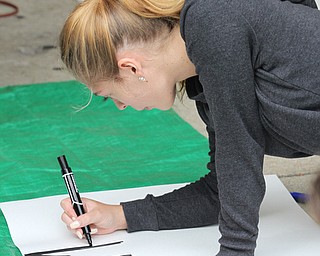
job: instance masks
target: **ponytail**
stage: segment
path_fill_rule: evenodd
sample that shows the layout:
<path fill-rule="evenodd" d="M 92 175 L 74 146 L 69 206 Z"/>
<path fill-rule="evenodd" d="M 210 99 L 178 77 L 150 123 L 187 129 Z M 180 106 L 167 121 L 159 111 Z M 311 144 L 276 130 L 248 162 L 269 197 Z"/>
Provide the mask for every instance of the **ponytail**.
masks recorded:
<path fill-rule="evenodd" d="M 180 12 L 183 6 L 184 2 L 184 0 L 142 0 L 138 1 L 128 0 L 123 0 L 124 3 L 129 10 L 138 15 L 142 17 L 149 18 L 161 18 L 165 17 L 177 20 L 181 19 L 180 18 Z"/>

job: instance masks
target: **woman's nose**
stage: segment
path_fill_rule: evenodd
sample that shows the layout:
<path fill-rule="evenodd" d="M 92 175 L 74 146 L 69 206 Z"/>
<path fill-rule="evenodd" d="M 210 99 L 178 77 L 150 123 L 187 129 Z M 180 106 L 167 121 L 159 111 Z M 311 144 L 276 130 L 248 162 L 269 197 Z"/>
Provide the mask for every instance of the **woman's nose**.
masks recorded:
<path fill-rule="evenodd" d="M 113 100 L 115 104 L 119 110 L 124 110 L 127 106 L 123 103 L 120 101 L 113 99 Z"/>

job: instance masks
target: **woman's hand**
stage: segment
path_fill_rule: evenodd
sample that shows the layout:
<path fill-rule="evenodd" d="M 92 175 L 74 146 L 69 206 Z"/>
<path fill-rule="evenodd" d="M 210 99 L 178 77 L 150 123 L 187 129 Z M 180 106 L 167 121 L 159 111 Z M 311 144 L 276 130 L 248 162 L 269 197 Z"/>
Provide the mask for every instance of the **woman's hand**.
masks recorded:
<path fill-rule="evenodd" d="M 60 204 L 64 211 L 64 212 L 61 216 L 62 221 L 66 224 L 69 230 L 75 234 L 81 239 L 83 236 L 83 232 L 81 228 L 85 226 L 90 225 L 91 230 L 91 234 L 106 234 L 114 232 L 114 231 L 127 228 L 127 225 L 122 206 L 120 205 L 110 205 L 86 198 L 82 198 L 82 202 L 83 202 L 86 213 L 78 217 L 75 212 L 72 206 L 70 198 L 65 198 L 67 199 L 62 200 Z"/>

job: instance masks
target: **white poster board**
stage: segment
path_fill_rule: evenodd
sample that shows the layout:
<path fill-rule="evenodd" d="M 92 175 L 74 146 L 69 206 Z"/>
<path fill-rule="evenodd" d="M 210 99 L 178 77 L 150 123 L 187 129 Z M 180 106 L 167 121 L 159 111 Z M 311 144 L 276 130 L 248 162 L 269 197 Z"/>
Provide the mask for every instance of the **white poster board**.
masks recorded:
<path fill-rule="evenodd" d="M 320 252 L 320 228 L 300 207 L 293 199 L 290 194 L 275 175 L 266 176 L 267 192 L 260 211 L 260 217 L 258 245 L 255 256 L 314 256 L 316 252 Z M 91 255 L 118 256 L 122 255 L 145 256 L 171 255 L 176 256 L 211 256 L 216 254 L 219 250 L 218 240 L 221 236 L 216 225 L 211 227 L 153 232 L 149 231 L 137 232 L 128 234 L 125 230 L 108 235 L 93 236 L 93 245 L 97 245 L 116 242 L 121 242 L 110 246 L 57 253 L 48 255 Z M 86 239 L 80 240 L 68 231 L 60 219 L 62 211 L 59 204 L 66 195 L 2 203 L 0 207 L 4 213 L 13 241 L 23 254 L 75 247 L 87 246 Z M 154 186 L 139 188 L 108 191 L 85 193 L 82 196 L 113 204 L 134 199 L 143 198 L 148 194 L 161 195 L 185 184 L 170 185 Z"/>

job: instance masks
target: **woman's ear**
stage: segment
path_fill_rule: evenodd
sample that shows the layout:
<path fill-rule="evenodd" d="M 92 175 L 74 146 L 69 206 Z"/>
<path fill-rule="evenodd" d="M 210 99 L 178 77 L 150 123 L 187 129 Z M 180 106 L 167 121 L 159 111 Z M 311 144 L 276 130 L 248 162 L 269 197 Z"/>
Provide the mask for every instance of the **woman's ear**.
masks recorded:
<path fill-rule="evenodd" d="M 137 76 L 141 76 L 142 74 L 142 70 L 141 63 L 137 60 L 133 58 L 129 58 L 125 57 L 118 60 L 118 65 L 119 69 L 126 72 L 130 72 L 132 74 Z"/>

